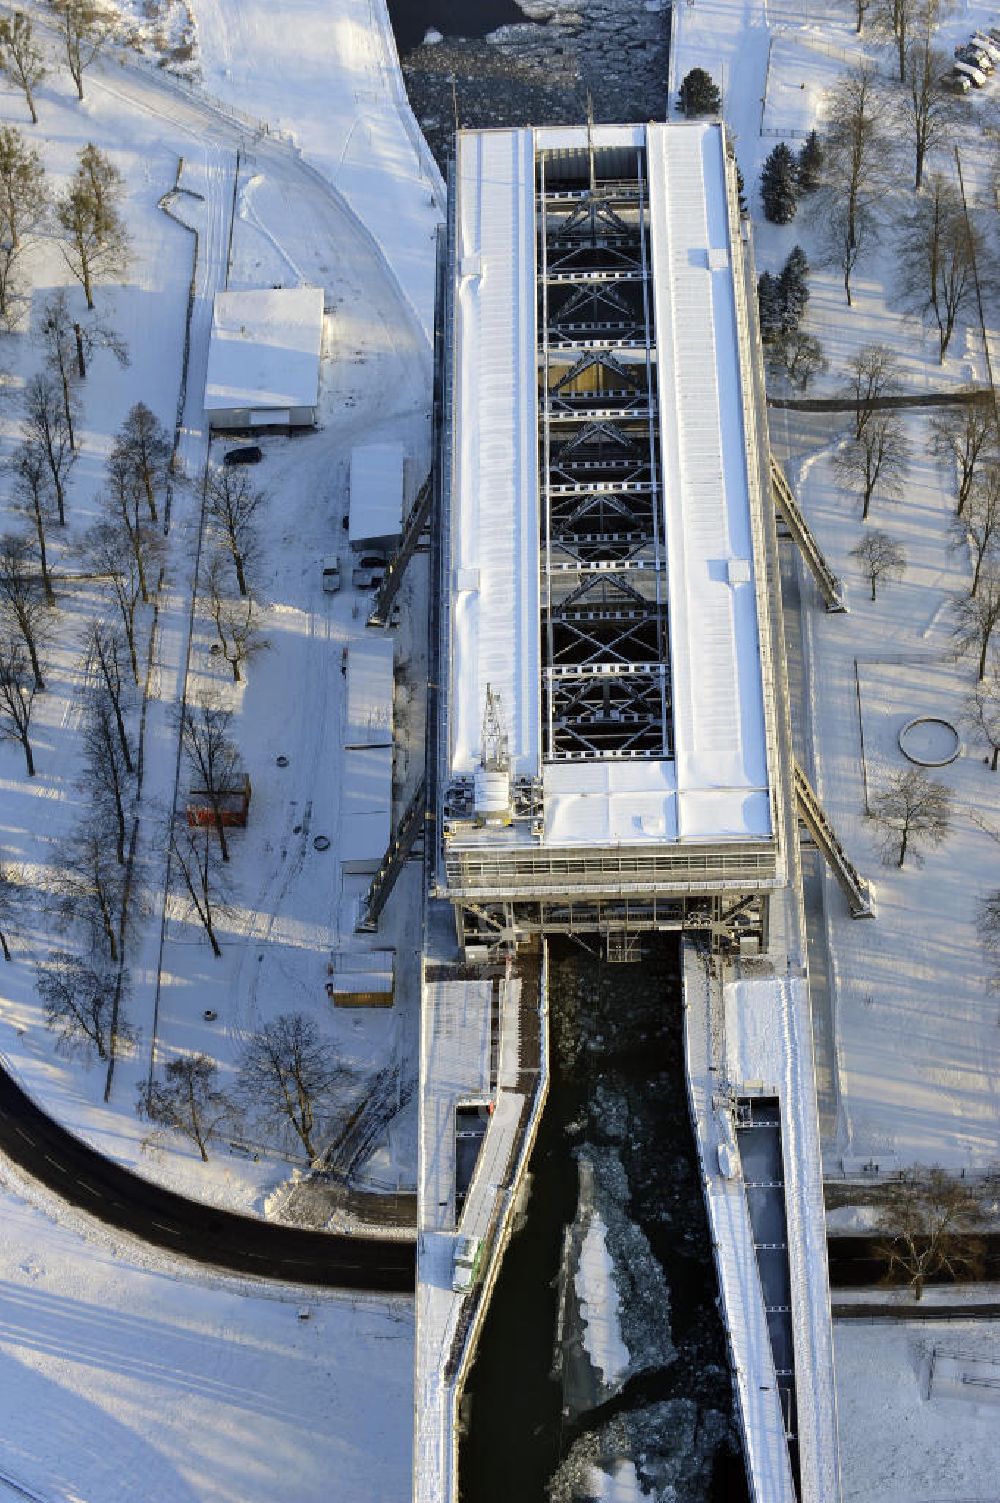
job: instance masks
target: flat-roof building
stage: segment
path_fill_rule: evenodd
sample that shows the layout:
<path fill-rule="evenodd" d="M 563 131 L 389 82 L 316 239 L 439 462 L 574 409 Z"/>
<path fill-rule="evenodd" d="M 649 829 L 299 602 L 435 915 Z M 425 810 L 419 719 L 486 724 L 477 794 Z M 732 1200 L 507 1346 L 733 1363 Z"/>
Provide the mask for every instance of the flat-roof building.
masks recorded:
<path fill-rule="evenodd" d="M 748 272 L 735 192 L 735 172 L 720 124 L 700 123 L 460 132 L 453 174 L 445 318 L 439 548 L 441 610 L 436 798 L 439 819 L 438 890 L 456 904 L 463 943 L 509 944 L 536 930 L 668 928 L 713 924 L 738 901 L 744 926 L 765 937 L 767 891 L 784 884 L 782 770 L 777 752 L 771 652 L 773 541 L 766 445 L 757 443 L 762 393 L 754 368 Z"/>
<path fill-rule="evenodd" d="M 205 395 L 206 412 L 212 429 L 240 430 L 261 427 L 294 427 L 314 425 L 317 421 L 324 314 L 324 289 L 301 287 L 217 292 L 214 302 Z"/>

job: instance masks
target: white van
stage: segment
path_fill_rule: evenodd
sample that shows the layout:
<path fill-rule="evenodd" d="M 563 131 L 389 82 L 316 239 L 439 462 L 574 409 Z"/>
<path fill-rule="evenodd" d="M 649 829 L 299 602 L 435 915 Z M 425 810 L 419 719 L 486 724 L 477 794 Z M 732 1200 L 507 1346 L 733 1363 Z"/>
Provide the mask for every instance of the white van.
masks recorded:
<path fill-rule="evenodd" d="M 954 64 L 954 69 L 956 73 L 969 79 L 972 85 L 978 88 L 984 87 L 987 80 L 984 73 L 969 64 L 956 60 Z"/>

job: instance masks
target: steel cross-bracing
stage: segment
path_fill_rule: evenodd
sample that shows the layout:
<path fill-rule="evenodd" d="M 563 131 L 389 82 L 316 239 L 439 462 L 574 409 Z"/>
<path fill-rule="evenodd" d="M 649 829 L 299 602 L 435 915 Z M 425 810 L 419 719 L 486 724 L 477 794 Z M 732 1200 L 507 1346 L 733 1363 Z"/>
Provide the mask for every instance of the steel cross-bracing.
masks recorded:
<path fill-rule="evenodd" d="M 539 154 L 537 171 L 539 381 L 540 563 L 544 754 L 547 759 L 626 757 L 665 758 L 672 756 L 666 574 L 657 425 L 656 351 L 650 292 L 649 213 L 642 151 L 603 153 L 594 149 Z"/>

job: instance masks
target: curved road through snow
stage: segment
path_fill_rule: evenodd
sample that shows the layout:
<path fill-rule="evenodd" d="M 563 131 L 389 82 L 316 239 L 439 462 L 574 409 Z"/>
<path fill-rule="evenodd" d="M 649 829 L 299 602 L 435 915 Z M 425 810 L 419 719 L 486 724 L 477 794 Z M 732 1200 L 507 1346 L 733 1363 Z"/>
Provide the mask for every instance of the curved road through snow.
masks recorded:
<path fill-rule="evenodd" d="M 415 1278 L 415 1247 L 412 1241 L 313 1232 L 238 1215 L 184 1197 L 132 1173 L 83 1143 L 44 1112 L 0 1069 L 0 1148 L 25 1171 L 68 1202 L 108 1225 L 198 1263 L 245 1274 L 297 1283 L 362 1290 L 413 1293 Z"/>

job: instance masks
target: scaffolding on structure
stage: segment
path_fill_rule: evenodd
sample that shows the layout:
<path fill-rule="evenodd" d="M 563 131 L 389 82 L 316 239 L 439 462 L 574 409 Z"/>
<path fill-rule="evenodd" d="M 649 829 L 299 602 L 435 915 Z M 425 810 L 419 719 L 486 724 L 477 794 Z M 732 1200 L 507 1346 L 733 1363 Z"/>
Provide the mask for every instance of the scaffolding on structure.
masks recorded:
<path fill-rule="evenodd" d="M 547 759 L 671 756 L 671 731 L 665 559 L 657 434 L 656 349 L 650 293 L 649 214 L 642 155 L 634 150 L 595 150 L 589 129 L 587 153 L 540 152 L 536 183 L 540 258 L 538 323 L 540 372 L 541 580 L 544 754 Z"/>

